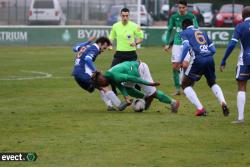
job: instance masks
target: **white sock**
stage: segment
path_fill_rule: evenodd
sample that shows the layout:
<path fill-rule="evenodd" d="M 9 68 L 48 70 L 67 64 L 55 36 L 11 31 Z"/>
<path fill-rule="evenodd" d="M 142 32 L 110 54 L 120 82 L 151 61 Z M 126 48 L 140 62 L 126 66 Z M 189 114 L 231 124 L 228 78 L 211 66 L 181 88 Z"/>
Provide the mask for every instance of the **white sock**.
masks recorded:
<path fill-rule="evenodd" d="M 184 69 L 182 68 L 181 67 L 179 75 L 179 80 L 181 86 L 182 82 L 184 75 Z"/>
<path fill-rule="evenodd" d="M 113 106 L 111 100 L 106 96 L 104 91 L 100 90 L 102 91 L 99 91 L 100 96 L 102 100 L 103 100 L 106 105 L 112 107 Z"/>
<path fill-rule="evenodd" d="M 211 87 L 212 91 L 217 98 L 221 105 L 222 105 L 222 103 L 226 104 L 226 102 L 222 91 L 219 85 L 215 84 Z"/>
<path fill-rule="evenodd" d="M 237 97 L 237 101 L 238 115 L 238 120 L 243 120 L 244 118 L 244 109 L 246 98 L 246 92 L 244 91 L 238 91 Z"/>
<path fill-rule="evenodd" d="M 198 110 L 201 110 L 203 107 L 197 96 L 195 92 L 191 86 L 187 87 L 184 89 L 184 92 L 186 96 L 192 104 L 194 104 Z"/>
<path fill-rule="evenodd" d="M 121 103 L 120 99 L 116 96 L 114 92 L 110 90 L 111 91 L 107 91 L 105 94 L 106 96 L 112 103 L 114 105 L 117 107 L 119 107 L 119 106 Z"/>

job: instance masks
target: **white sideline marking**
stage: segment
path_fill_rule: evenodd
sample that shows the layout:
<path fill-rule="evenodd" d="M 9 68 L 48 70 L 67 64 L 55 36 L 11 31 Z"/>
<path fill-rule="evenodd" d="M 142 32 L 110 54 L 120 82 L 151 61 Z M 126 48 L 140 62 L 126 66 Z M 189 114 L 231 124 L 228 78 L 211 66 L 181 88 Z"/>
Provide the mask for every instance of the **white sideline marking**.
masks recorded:
<path fill-rule="evenodd" d="M 0 80 L 28 80 L 39 79 L 43 79 L 50 78 L 54 75 L 48 73 L 36 71 L 33 71 L 21 70 L 21 72 L 28 73 L 37 74 L 41 76 L 29 76 L 31 77 L 26 76 L 28 77 L 24 76 L 23 77 L 21 76 L 22 77 L 14 76 L 10 76 L 7 78 L 0 78 Z"/>

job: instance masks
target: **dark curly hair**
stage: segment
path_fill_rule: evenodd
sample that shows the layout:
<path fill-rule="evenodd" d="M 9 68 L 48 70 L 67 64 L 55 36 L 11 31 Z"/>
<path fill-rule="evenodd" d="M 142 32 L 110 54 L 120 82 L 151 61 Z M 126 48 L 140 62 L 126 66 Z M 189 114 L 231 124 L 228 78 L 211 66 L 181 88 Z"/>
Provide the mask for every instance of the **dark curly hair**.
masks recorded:
<path fill-rule="evenodd" d="M 250 17 L 250 6 L 246 6 L 243 10 L 242 13 L 243 21 L 248 17 Z"/>
<path fill-rule="evenodd" d="M 106 43 L 107 43 L 108 46 L 111 46 L 111 42 L 107 37 L 101 36 L 103 37 L 100 37 L 94 42 L 98 44 L 99 43 L 103 44 L 102 45 Z"/>
<path fill-rule="evenodd" d="M 187 6 L 187 1 L 185 0 L 179 0 L 178 3 L 179 4 L 181 4 Z"/>

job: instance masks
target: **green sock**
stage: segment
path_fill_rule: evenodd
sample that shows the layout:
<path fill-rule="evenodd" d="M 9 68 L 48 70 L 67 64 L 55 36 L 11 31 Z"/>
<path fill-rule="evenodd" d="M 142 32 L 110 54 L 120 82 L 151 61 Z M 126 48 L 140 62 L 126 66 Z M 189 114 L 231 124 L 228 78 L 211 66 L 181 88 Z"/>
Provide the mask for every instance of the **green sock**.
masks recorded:
<path fill-rule="evenodd" d="M 179 74 L 180 72 L 173 69 L 173 75 L 174 85 L 176 89 L 176 90 L 180 90 L 180 83 Z"/>
<path fill-rule="evenodd" d="M 164 94 L 162 91 L 158 90 L 156 92 L 156 97 L 159 101 L 167 104 L 171 104 L 172 100 L 172 98 Z"/>
<path fill-rule="evenodd" d="M 143 98 L 144 96 L 144 94 L 138 90 L 134 88 L 126 87 L 126 89 L 129 95 L 136 98 Z"/>

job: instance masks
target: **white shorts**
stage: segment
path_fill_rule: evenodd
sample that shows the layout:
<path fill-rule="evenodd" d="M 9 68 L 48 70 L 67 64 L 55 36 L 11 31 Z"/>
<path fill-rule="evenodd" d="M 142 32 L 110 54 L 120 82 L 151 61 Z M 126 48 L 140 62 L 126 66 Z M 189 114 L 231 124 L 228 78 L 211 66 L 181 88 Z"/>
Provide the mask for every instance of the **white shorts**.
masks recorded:
<path fill-rule="evenodd" d="M 177 63 L 181 61 L 181 56 L 183 48 L 183 45 L 173 45 L 172 50 L 172 55 L 171 62 L 175 62 Z M 188 61 L 189 63 L 190 59 L 190 54 L 189 51 L 184 59 L 184 61 Z"/>
<path fill-rule="evenodd" d="M 139 75 L 140 73 L 140 78 L 149 82 L 153 82 L 153 80 L 147 64 L 143 62 L 140 62 L 140 64 L 138 69 Z M 148 96 L 149 96 L 155 93 L 156 92 L 156 88 L 153 86 L 149 86 L 141 84 L 138 84 L 141 88 L 147 97 Z M 128 82 L 124 83 L 124 86 L 130 87 L 134 87 L 135 85 L 136 84 L 131 82 Z"/>

